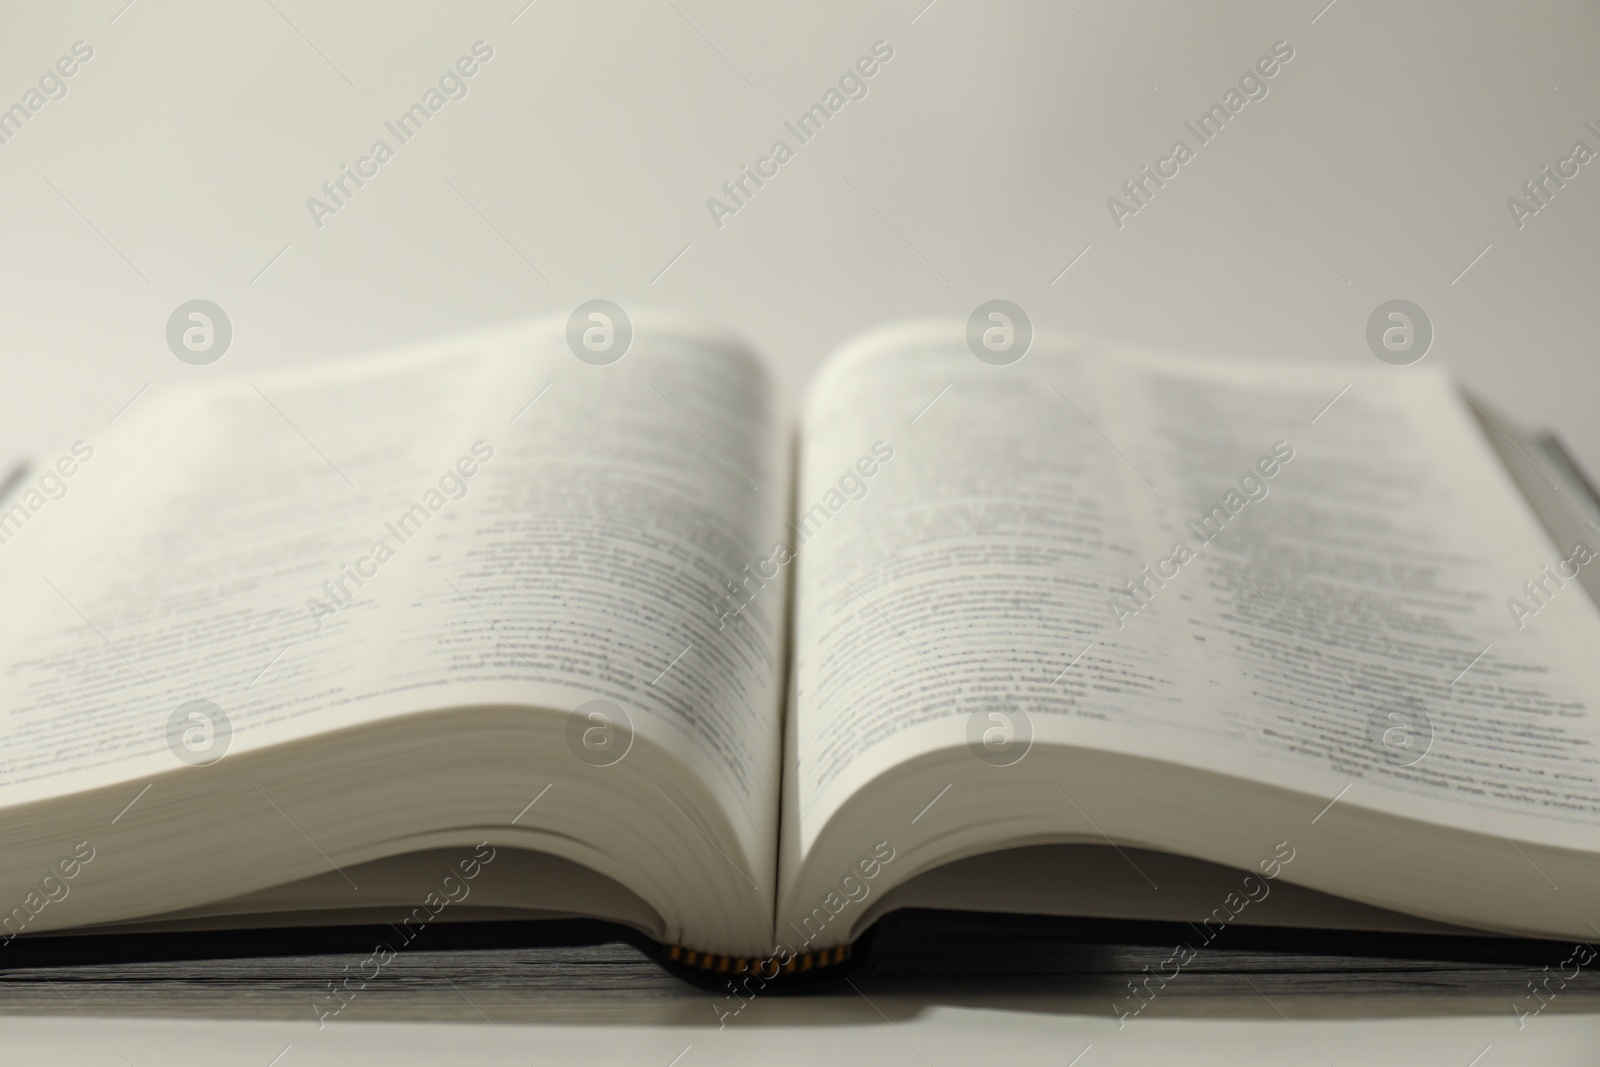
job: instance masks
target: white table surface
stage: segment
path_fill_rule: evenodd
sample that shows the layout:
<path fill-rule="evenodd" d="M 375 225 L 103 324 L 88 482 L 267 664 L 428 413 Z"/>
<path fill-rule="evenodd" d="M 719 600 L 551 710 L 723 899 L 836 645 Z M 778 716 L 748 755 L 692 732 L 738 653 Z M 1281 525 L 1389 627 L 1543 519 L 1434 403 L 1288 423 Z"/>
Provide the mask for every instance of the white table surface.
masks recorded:
<path fill-rule="evenodd" d="M 115 1020 L 12 1020 L 1 1031 L 0 1063 L 77 1063 L 307 1067 L 363 1063 L 391 1065 L 565 1063 L 698 1067 L 720 1064 L 830 1063 L 839 1067 L 1008 1063 L 1114 1067 L 1167 1063 L 1207 1067 L 1253 1063 L 1281 1065 L 1391 1067 L 1537 1064 L 1541 1067 L 1585 1067 L 1594 1063 L 1597 1028 L 1592 1018 L 1551 1017 L 1517 1033 L 1514 1022 L 1498 1019 L 1389 1019 L 1354 1022 L 1337 1018 L 1264 1021 L 1160 1020 L 1136 1024 L 1119 1033 L 1113 1022 L 1002 1010 L 933 1009 L 893 1025 L 863 1017 L 850 1022 L 816 1022 L 799 1015 L 747 1027 L 500 1025 L 437 1023 L 348 1024 L 317 1031 L 314 1023 Z"/>
<path fill-rule="evenodd" d="M 1041 327 L 1185 348 L 1367 365 L 1367 315 L 1392 297 L 1420 303 L 1437 329 L 1430 355 L 1515 417 L 1559 429 L 1590 469 L 1600 469 L 1600 362 L 1594 358 L 1600 163 L 1588 165 L 1519 229 L 1505 202 L 1581 138 L 1600 150 L 1599 11 L 1581 0 L 1417 0 L 1402 6 L 1347 0 L 976 3 L 966 0 L 749 5 L 726 0 L 319 4 L 304 0 L 100 0 L 0 12 L 0 104 L 15 100 L 78 39 L 93 56 L 0 152 L 0 461 L 95 437 L 146 384 L 206 375 L 168 352 L 164 324 L 178 303 L 203 296 L 227 309 L 236 337 L 220 369 L 246 370 L 376 348 L 572 307 L 593 297 L 694 313 L 743 331 L 773 360 L 792 399 L 826 351 L 859 329 L 905 316 L 966 313 L 991 296 L 1018 301 Z M 979 1061 L 998 1036 L 1014 1040 L 1019 1060 L 1065 1064 L 1092 1042 L 1084 1062 L 1227 1062 L 1230 1046 L 1264 1062 L 1463 1063 L 1494 1043 L 1482 1062 L 1594 1063 L 1595 1019 L 1553 1015 L 1517 1034 L 1508 1012 L 1440 1019 L 1420 1005 L 1412 1019 L 1145 1021 L 1121 1035 L 1100 1015 L 929 1007 L 890 1026 L 872 1017 L 806 1026 L 799 1008 L 774 1009 L 784 1021 L 722 1033 L 687 1028 L 365 1023 L 318 1035 L 288 1022 L 58 1017 L 0 1019 L 0 1063 L 264 1063 L 292 1043 L 282 1063 L 532 1061 L 555 1052 L 646 1064 L 752 1057 L 947 1063 Z M 319 230 L 304 203 L 478 39 L 495 49 L 469 86 Z M 737 214 L 716 228 L 704 203 L 881 38 L 895 58 Z M 1105 203 L 1281 39 L 1296 55 L 1197 158 L 1119 229 Z"/>

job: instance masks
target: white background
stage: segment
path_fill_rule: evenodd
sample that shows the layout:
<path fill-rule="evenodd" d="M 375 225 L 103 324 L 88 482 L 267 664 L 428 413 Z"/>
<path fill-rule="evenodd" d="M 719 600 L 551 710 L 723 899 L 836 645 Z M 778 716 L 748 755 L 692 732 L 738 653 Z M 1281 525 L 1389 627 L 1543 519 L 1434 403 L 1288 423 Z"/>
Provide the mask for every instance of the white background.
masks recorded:
<path fill-rule="evenodd" d="M 1600 163 L 1590 165 L 1519 231 L 1505 203 L 1522 185 L 1600 124 L 1600 11 L 1580 0 L 1524 5 L 1503 0 L 1236 2 L 923 3 L 758 5 L 719 1 L 416 3 L 111 1 L 10 7 L 0 28 L 0 101 L 12 101 L 79 38 L 96 54 L 0 153 L 1 454 L 96 434 L 145 383 L 341 355 L 570 308 L 591 297 L 690 312 L 740 330 L 770 356 L 794 395 L 819 359 L 854 331 L 898 317 L 969 313 L 982 299 L 1013 299 L 1043 328 L 1268 358 L 1369 362 L 1364 323 L 1379 302 L 1406 297 L 1429 312 L 1437 333 L 1431 354 L 1516 417 L 1560 428 L 1591 466 L 1600 467 L 1594 287 Z M 1296 55 L 1215 141 L 1119 230 L 1105 202 L 1170 144 L 1279 39 Z M 715 228 L 705 200 L 767 148 L 879 38 L 896 57 L 737 214 Z M 478 39 L 494 47 L 494 59 L 336 215 L 314 226 L 305 200 L 360 155 Z M 235 324 L 233 348 L 213 369 L 181 365 L 165 347 L 165 321 L 177 304 L 199 296 L 220 303 Z"/>

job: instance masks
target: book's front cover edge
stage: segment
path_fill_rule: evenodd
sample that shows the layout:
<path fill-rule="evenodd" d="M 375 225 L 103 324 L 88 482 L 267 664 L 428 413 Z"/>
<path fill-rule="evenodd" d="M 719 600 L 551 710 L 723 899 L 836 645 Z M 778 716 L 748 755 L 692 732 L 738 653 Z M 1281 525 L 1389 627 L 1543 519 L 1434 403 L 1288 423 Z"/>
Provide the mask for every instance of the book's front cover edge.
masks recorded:
<path fill-rule="evenodd" d="M 1301 928 L 1235 926 L 1196 946 L 1197 928 L 1185 922 L 1081 918 L 910 908 L 885 915 L 854 942 L 800 955 L 775 953 L 767 957 L 732 957 L 659 943 L 626 925 L 591 919 L 491 920 L 440 925 L 419 952 L 507 950 L 628 944 L 674 975 L 696 986 L 721 991 L 732 982 L 760 982 L 762 989 L 805 991 L 827 986 L 859 971 L 881 977 L 977 978 L 1069 973 L 1058 966 L 1081 949 L 1099 946 L 1167 947 L 1183 943 L 1204 950 L 1497 965 L 1539 965 L 1560 959 L 1572 947 L 1563 942 L 1492 935 L 1399 934 Z M 382 924 L 172 933 L 62 933 L 17 936 L 0 947 L 0 980 L 7 980 L 7 972 L 228 959 L 366 954 L 394 932 Z M 11 974 L 9 980 L 29 980 L 26 974 Z"/>

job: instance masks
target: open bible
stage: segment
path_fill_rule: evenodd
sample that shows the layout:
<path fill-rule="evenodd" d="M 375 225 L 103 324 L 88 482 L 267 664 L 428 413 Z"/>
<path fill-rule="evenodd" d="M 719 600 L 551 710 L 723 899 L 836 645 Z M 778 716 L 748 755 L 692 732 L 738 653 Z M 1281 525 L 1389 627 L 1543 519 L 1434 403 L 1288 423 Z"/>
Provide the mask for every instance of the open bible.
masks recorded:
<path fill-rule="evenodd" d="M 760 360 L 727 336 L 665 320 L 637 323 L 624 358 L 603 366 L 574 356 L 560 323 L 534 323 L 354 361 L 240 379 L 196 370 L 192 384 L 143 396 L 102 435 L 49 459 L 0 502 L 0 707 L 0 947 L 42 935 L 390 924 L 396 950 L 433 922 L 585 916 L 633 927 L 688 967 L 828 966 L 887 912 L 909 908 L 1363 931 L 1591 938 L 1600 922 L 1600 621 L 1594 497 L 1548 442 L 1523 436 L 1428 366 L 1315 368 L 1174 355 L 1040 336 L 1021 360 L 1001 367 L 973 357 L 958 323 L 892 327 L 850 342 L 820 370 L 792 426 Z"/>

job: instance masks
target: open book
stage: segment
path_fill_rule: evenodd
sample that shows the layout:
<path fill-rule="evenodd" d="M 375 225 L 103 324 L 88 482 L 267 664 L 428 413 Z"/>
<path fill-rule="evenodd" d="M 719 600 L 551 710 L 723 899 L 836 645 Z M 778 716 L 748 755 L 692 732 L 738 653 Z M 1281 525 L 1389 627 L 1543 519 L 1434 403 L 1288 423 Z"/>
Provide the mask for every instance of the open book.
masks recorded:
<path fill-rule="evenodd" d="M 641 930 L 680 962 L 720 969 L 831 964 L 886 911 L 907 907 L 1374 931 L 1499 933 L 1589 939 L 1600 921 L 1600 651 L 1595 514 L 1578 477 L 1426 367 L 1291 368 L 1040 337 L 1021 361 L 998 367 L 973 357 L 959 323 L 893 327 L 851 342 L 820 371 L 792 427 L 760 361 L 730 338 L 663 320 L 638 323 L 625 357 L 606 366 L 573 357 L 560 324 L 534 323 L 375 358 L 241 380 L 197 370 L 193 385 L 143 396 L 105 432 L 38 467 L 0 506 L 0 706 L 0 945 L 46 933 L 391 923 L 397 937 L 448 920 L 591 916 Z"/>

